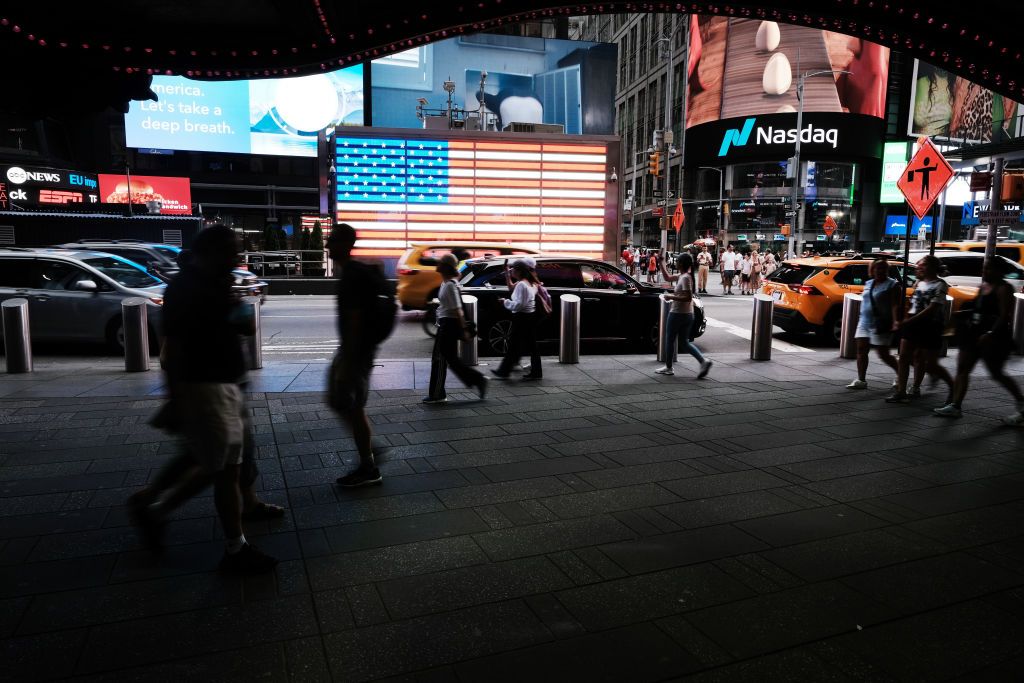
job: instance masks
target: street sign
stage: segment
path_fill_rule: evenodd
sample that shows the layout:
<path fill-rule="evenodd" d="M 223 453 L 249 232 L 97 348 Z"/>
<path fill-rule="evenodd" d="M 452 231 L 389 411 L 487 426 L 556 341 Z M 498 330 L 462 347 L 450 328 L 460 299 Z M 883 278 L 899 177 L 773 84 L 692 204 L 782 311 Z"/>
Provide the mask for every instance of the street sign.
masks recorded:
<path fill-rule="evenodd" d="M 927 238 L 927 229 L 923 224 L 918 228 L 917 239 L 920 241 L 925 241 Z"/>
<path fill-rule="evenodd" d="M 823 230 L 827 237 L 831 238 L 834 233 L 838 228 L 837 224 L 832 216 L 826 216 L 824 221 Z"/>
<path fill-rule="evenodd" d="M 1024 222 L 1022 214 L 1020 210 L 1010 210 L 994 211 L 990 210 L 988 211 L 980 211 L 978 218 L 980 223 L 988 225 L 995 225 Z"/>
<path fill-rule="evenodd" d="M 980 221 L 975 214 L 976 210 L 976 202 L 972 201 L 968 201 L 963 204 L 961 223 L 962 226 L 971 226 L 978 225 Z"/>
<path fill-rule="evenodd" d="M 675 210 L 673 217 L 673 226 L 676 230 L 678 232 L 681 228 L 685 219 L 685 215 L 683 211 L 683 207 L 681 198 L 678 198 Z"/>
<path fill-rule="evenodd" d="M 954 175 L 954 171 L 938 150 L 926 136 L 919 139 L 920 147 L 905 169 L 897 184 L 917 218 L 923 218 L 935 202 L 942 190 Z"/>
<path fill-rule="evenodd" d="M 652 217 L 660 217 L 664 216 L 664 208 L 661 206 L 655 206 L 652 210 Z"/>
<path fill-rule="evenodd" d="M 970 183 L 970 192 L 983 192 L 991 189 L 992 181 L 992 172 L 975 172 L 971 174 Z"/>

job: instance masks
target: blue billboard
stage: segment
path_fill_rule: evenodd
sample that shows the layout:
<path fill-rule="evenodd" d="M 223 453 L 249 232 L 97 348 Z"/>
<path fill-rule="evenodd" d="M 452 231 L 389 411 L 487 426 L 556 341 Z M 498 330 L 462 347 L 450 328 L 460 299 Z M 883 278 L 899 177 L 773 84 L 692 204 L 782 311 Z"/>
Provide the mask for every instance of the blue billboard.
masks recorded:
<path fill-rule="evenodd" d="M 907 228 L 908 216 L 890 216 L 886 216 L 886 226 L 885 235 L 907 236 Z M 915 238 L 922 226 L 927 233 L 931 233 L 933 225 L 933 220 L 932 216 L 925 216 L 922 220 L 912 216 L 911 229 L 911 236 Z"/>

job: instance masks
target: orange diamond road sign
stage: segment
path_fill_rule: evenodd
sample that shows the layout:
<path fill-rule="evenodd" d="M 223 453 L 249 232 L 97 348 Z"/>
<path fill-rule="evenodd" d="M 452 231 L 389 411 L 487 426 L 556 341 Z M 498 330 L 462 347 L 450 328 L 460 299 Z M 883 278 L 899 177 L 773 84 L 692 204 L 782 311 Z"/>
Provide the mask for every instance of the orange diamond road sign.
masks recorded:
<path fill-rule="evenodd" d="M 823 230 L 827 237 L 831 238 L 834 233 L 838 228 L 837 224 L 832 216 L 826 216 L 824 221 Z"/>
<path fill-rule="evenodd" d="M 673 226 L 676 230 L 678 232 L 681 228 L 685 219 L 681 198 L 679 198 L 673 215 Z"/>
<path fill-rule="evenodd" d="M 922 137 L 918 140 L 920 146 L 897 182 L 898 187 L 905 197 L 910 207 L 918 219 L 922 219 L 932 206 L 942 190 L 954 175 L 954 171 L 928 137 Z"/>

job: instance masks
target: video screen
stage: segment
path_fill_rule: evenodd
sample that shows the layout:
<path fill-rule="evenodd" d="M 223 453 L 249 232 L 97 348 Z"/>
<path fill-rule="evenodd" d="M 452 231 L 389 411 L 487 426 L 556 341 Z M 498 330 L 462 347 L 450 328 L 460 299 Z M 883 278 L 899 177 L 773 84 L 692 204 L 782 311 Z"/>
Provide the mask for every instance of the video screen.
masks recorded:
<path fill-rule="evenodd" d="M 292 78 L 239 81 L 199 81 L 177 76 L 154 76 L 151 88 L 159 96 L 159 101 L 133 101 L 125 118 L 126 145 L 130 147 L 143 148 L 314 157 L 317 152 L 317 132 L 332 124 L 363 125 L 363 66 L 359 65 L 332 72 Z"/>
<path fill-rule="evenodd" d="M 1024 113 L 1019 103 L 931 64 L 915 60 L 914 83 L 911 93 L 911 114 L 908 134 L 916 136 L 922 135 L 971 142 L 1004 142 L 1024 135 Z"/>
<path fill-rule="evenodd" d="M 188 215 L 192 214 L 190 186 L 190 178 L 176 177 L 111 174 L 99 174 L 99 191 L 102 202 L 122 204 L 130 203 L 139 204 L 156 201 L 161 203 L 160 213 L 170 215 Z"/>
<path fill-rule="evenodd" d="M 696 15 L 692 15 L 691 25 L 687 127 L 723 119 L 781 113 L 795 113 L 798 107 L 797 86 L 800 75 L 822 70 L 849 71 L 849 74 L 822 75 L 804 79 L 804 111 L 860 114 L 883 118 L 888 74 L 889 49 L 869 41 L 829 31 L 777 22 Z"/>
<path fill-rule="evenodd" d="M 417 101 L 426 100 L 425 108 L 436 111 L 447 107 L 449 93 L 443 88 L 446 81 L 453 82 L 452 102 L 455 107 L 475 112 L 502 130 L 511 123 L 562 124 L 566 134 L 613 134 L 617 48 L 614 44 L 487 34 L 455 37 L 372 61 L 372 125 L 382 127 L 424 128 L 424 123 L 417 117 Z"/>

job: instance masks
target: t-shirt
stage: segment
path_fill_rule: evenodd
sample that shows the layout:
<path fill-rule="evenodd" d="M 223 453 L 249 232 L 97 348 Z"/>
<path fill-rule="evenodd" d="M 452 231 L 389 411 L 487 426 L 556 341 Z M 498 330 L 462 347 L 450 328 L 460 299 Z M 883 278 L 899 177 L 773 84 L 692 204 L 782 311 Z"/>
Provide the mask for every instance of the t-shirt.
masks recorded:
<path fill-rule="evenodd" d="M 648 272 L 655 272 L 657 269 L 657 255 L 650 255 L 648 261 Z"/>
<path fill-rule="evenodd" d="M 742 274 L 747 275 L 751 274 L 752 263 L 752 259 L 744 258 L 741 264 L 741 270 Z"/>
<path fill-rule="evenodd" d="M 710 266 L 712 259 L 710 253 L 706 252 L 700 252 L 697 256 L 697 262 L 699 266 Z"/>
<path fill-rule="evenodd" d="M 870 330 L 886 333 L 891 330 L 876 330 L 879 317 L 875 307 L 876 302 L 880 310 L 883 307 L 891 309 L 892 303 L 892 297 L 895 292 L 894 287 L 899 287 L 899 282 L 892 278 L 887 278 L 884 282 L 876 285 L 876 281 L 872 279 L 865 284 L 862 297 L 859 325 Z M 882 313 L 882 318 L 888 318 L 892 315 L 887 311 Z"/>
<path fill-rule="evenodd" d="M 631 251 L 627 249 L 623 251 L 622 256 L 624 260 L 627 265 L 631 265 L 633 262 L 633 255 Z"/>
<path fill-rule="evenodd" d="M 930 281 L 919 280 L 913 292 L 910 311 L 911 316 L 927 308 L 933 302 L 944 304 L 948 289 L 948 284 L 940 278 Z M 934 313 L 932 322 L 943 323 L 944 319 L 943 309 L 939 307 Z"/>
<path fill-rule="evenodd" d="M 363 348 L 353 349 L 359 351 L 366 351 L 371 346 L 368 317 L 375 314 L 375 298 L 382 292 L 386 291 L 387 284 L 380 267 L 352 260 L 348 262 L 342 267 L 339 277 L 337 289 L 338 330 L 342 346 L 351 345 L 356 340 Z M 349 311 L 361 311 L 363 318 L 362 329 L 349 329 L 347 320 Z"/>
<path fill-rule="evenodd" d="M 446 318 L 458 318 L 462 305 L 460 292 L 457 283 L 453 280 L 444 280 L 440 288 L 438 294 L 439 306 L 436 313 L 437 319 Z"/>
<path fill-rule="evenodd" d="M 504 302 L 505 307 L 513 313 L 531 313 L 535 312 L 535 299 L 537 292 L 537 287 L 524 280 L 519 280 L 516 284 L 513 291 L 511 299 L 506 299 Z"/>
<path fill-rule="evenodd" d="M 689 292 L 692 294 L 693 289 L 692 276 L 688 273 L 680 276 L 676 282 L 673 293 L 677 296 L 685 292 Z M 676 313 L 693 313 L 693 303 L 692 298 L 687 301 L 673 300 L 670 311 Z"/>
<path fill-rule="evenodd" d="M 728 251 L 722 254 L 722 258 L 723 270 L 736 270 L 737 260 L 741 256 L 734 252 L 728 252 Z"/>

